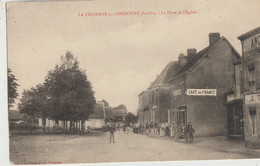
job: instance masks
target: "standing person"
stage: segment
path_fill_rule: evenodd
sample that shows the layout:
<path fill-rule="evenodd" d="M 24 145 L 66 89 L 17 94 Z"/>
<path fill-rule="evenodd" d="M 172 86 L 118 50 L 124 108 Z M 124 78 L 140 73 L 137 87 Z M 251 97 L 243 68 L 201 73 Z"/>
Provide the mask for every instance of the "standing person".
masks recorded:
<path fill-rule="evenodd" d="M 126 132 L 126 125 L 124 123 L 123 127 L 124 135 Z"/>
<path fill-rule="evenodd" d="M 126 130 L 127 130 L 127 134 L 129 134 L 129 129 L 130 131 L 129 126 L 130 125 L 127 125 Z"/>
<path fill-rule="evenodd" d="M 149 134 L 152 134 L 153 124 L 154 123 L 150 122 L 149 129 Z"/>
<path fill-rule="evenodd" d="M 145 128 L 145 132 L 147 136 L 148 135 L 149 127 L 149 125 L 147 121 Z"/>
<path fill-rule="evenodd" d="M 173 138 L 175 134 L 175 126 L 173 122 L 172 123 L 170 129 L 171 130 L 170 133 L 170 137 Z"/>
<path fill-rule="evenodd" d="M 192 126 L 191 122 L 188 122 L 188 139 L 191 144 L 193 141 L 193 134 L 195 131 Z"/>
<path fill-rule="evenodd" d="M 154 134 L 157 134 L 158 128 L 157 130 L 158 126 L 158 124 L 155 120 L 154 129 Z"/>
<path fill-rule="evenodd" d="M 115 127 L 113 123 L 110 127 L 109 131 L 110 133 L 110 144 L 112 139 L 113 139 L 113 143 L 115 143 L 114 137 Z"/>
<path fill-rule="evenodd" d="M 187 124 L 185 125 L 184 123 L 183 128 L 183 132 L 186 144 L 188 141 L 188 125 Z"/>
<path fill-rule="evenodd" d="M 160 135 L 160 130 L 161 126 L 159 122 L 158 124 L 158 135 Z"/>

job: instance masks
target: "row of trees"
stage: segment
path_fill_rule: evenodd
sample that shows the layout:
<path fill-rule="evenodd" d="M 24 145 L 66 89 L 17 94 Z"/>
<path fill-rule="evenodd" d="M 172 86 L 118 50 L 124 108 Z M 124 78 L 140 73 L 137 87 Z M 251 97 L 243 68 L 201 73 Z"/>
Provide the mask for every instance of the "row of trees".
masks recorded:
<path fill-rule="evenodd" d="M 44 83 L 36 85 L 36 86 L 22 92 L 22 96 L 19 103 L 18 107 L 20 112 L 29 115 L 32 119 L 36 117 L 42 117 L 43 119 L 47 118 L 47 117 L 64 121 L 64 129 L 67 129 L 66 121 L 71 121 L 71 124 L 76 124 L 77 120 L 83 120 L 88 119 L 89 115 L 93 112 L 94 106 L 96 102 L 92 88 L 91 84 L 88 80 L 85 70 L 80 69 L 78 60 L 73 55 L 71 52 L 67 52 L 65 56 L 61 56 L 61 60 L 60 64 L 57 64 L 54 69 L 49 71 L 45 79 Z M 45 126 L 47 124 L 43 121 Z"/>

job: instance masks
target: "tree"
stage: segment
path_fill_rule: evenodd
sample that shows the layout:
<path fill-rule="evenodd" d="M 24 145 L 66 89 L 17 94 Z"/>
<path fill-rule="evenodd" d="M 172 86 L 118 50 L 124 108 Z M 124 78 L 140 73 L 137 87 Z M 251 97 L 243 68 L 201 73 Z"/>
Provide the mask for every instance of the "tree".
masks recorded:
<path fill-rule="evenodd" d="M 133 124 L 137 122 L 138 118 L 137 116 L 130 112 L 129 111 L 125 118 L 125 123 L 128 125 Z"/>
<path fill-rule="evenodd" d="M 17 98 L 19 94 L 17 92 L 17 87 L 19 86 L 16 81 L 17 81 L 17 80 L 13 74 L 12 73 L 11 69 L 8 69 L 8 108 L 11 108 L 12 107 L 15 100 Z"/>
<path fill-rule="evenodd" d="M 28 90 L 24 90 L 22 93 L 22 98 L 21 98 L 19 103 L 18 106 L 20 112 L 26 114 L 30 117 L 31 121 L 31 132 L 32 134 L 33 126 L 33 120 L 38 116 L 47 116 L 47 113 L 49 109 L 48 107 L 46 91 L 44 85 L 40 84 L 39 84 L 35 87 L 33 87 Z M 44 131 L 45 133 L 45 130 Z"/>
<path fill-rule="evenodd" d="M 48 96 L 50 97 L 49 102 L 52 108 L 52 112 L 51 113 L 53 118 L 63 120 L 68 120 L 72 121 L 83 120 L 88 119 L 89 115 L 93 112 L 94 106 L 96 102 L 94 95 L 94 91 L 92 89 L 91 83 L 87 80 L 87 76 L 85 70 L 80 69 L 78 60 L 73 56 L 71 52 L 67 52 L 65 56 L 61 56 L 61 63 L 55 66 L 55 69 L 48 72 L 48 74 L 45 80 L 45 85 L 48 90 Z"/>

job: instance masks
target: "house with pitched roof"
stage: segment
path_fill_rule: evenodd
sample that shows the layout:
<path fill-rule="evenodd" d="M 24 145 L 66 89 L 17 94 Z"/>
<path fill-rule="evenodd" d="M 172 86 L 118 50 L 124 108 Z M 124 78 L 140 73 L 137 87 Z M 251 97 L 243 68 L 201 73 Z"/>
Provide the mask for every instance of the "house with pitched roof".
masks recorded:
<path fill-rule="evenodd" d="M 141 92 L 138 96 L 139 98 L 139 106 L 138 110 L 139 114 L 139 123 L 146 124 L 147 122 L 149 123 L 154 122 L 162 124 L 163 123 L 167 123 L 168 121 L 169 98 L 169 85 L 168 83 L 174 74 L 175 75 L 178 70 L 180 66 L 179 62 L 177 61 L 171 61 L 156 78 L 151 84 L 146 91 Z"/>
<path fill-rule="evenodd" d="M 155 121 L 166 125 L 174 122 L 178 127 L 191 121 L 196 132 L 195 136 L 207 136 L 222 135 L 227 132 L 227 108 L 225 104 L 226 102 L 226 92 L 232 89 L 234 76 L 234 68 L 232 63 L 241 58 L 239 54 L 236 50 L 225 37 L 220 37 L 220 33 L 209 33 L 209 45 L 205 48 L 198 52 L 195 48 L 189 49 L 188 48 L 186 56 L 182 52 L 179 56 L 177 61 L 170 62 L 164 69 L 147 90 L 139 94 L 139 122 L 144 124 L 147 122 L 151 122 Z"/>
<path fill-rule="evenodd" d="M 242 58 L 236 50 L 225 37 L 220 37 L 220 33 L 209 33 L 209 45 L 197 53 L 195 49 L 187 49 L 187 56 L 180 55 L 178 60 L 182 59 L 183 65 L 178 72 L 169 82 L 170 88 L 171 100 L 169 111 L 170 121 L 175 123 L 178 126 L 191 122 L 196 132 L 196 136 L 213 136 L 227 134 L 227 108 L 225 104 L 226 102 L 226 92 L 233 88 L 234 72 L 234 68 L 233 63 Z"/>
<path fill-rule="evenodd" d="M 94 113 L 90 115 L 88 120 L 85 121 L 85 129 L 92 129 L 90 130 L 103 129 L 101 128 L 105 127 L 105 119 L 106 115 L 105 110 L 105 106 L 104 102 L 101 101 L 96 103 L 94 109 Z"/>

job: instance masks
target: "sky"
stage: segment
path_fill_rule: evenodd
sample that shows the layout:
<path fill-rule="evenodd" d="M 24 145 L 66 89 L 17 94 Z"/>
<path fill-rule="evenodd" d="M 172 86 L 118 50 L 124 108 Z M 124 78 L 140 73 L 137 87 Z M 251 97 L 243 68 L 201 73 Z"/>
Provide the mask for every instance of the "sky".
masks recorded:
<path fill-rule="evenodd" d="M 208 1 L 210 0 L 179 1 L 175 0 L 151 1 L 123 0 L 125 1 L 111 0 L 104 1 L 98 0 L 97 1 L 53 2 L 38 2 L 8 3 L 7 8 L 7 38 L 8 66 L 16 77 L 19 85 L 18 90 L 19 96 L 13 109 L 16 109 L 23 90 L 43 82 L 48 71 L 54 69 L 55 64 L 60 63 L 60 55 L 65 55 L 66 51 L 71 51 L 74 56 L 78 58 L 81 68 L 86 70 L 87 76 L 93 87 L 97 101 L 104 99 L 108 101 L 111 107 L 124 103 L 129 111 L 135 113 L 138 108 L 138 94 L 147 89 L 150 84 L 169 62 L 176 61 L 180 53 L 186 54 L 187 48 L 195 48 L 199 51 L 208 46 L 208 33 L 213 32 L 219 32 L 221 36 L 225 36 L 240 54 L 241 52 L 241 43 L 236 37 L 260 26 L 259 17 L 260 5 L 257 5 L 257 0 L 232 0 L 226 1 L 222 0 Z M 155 12 L 157 15 L 105 16 L 79 16 L 79 14 L 104 12 L 111 13 L 132 11 L 149 12 Z M 193 11 L 197 14 L 169 14 L 163 15 L 158 13 L 170 11 L 182 11 L 184 10 Z"/>

